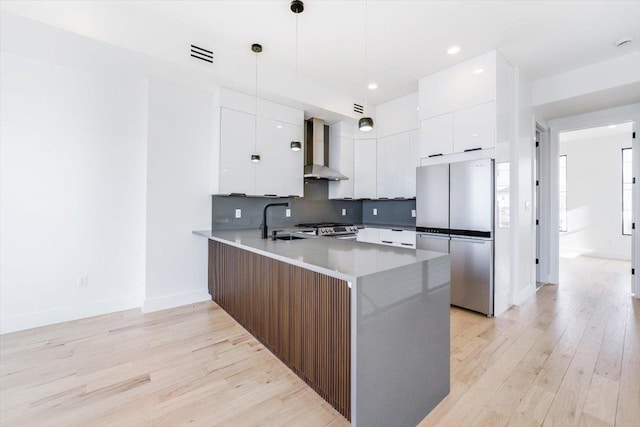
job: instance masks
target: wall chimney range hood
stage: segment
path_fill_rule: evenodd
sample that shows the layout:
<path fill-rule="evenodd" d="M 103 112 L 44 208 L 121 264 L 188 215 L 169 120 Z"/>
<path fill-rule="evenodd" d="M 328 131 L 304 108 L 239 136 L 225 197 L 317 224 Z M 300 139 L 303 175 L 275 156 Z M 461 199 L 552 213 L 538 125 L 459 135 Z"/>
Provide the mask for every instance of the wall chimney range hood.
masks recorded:
<path fill-rule="evenodd" d="M 303 177 L 306 179 L 325 180 L 336 181 L 349 179 L 349 178 L 327 166 L 326 156 L 328 158 L 328 141 L 325 140 L 325 131 L 324 120 L 313 118 L 306 122 L 307 128 L 305 133 L 307 137 L 306 143 L 307 149 L 307 156 L 311 153 L 311 157 L 304 168 L 304 173 Z"/>

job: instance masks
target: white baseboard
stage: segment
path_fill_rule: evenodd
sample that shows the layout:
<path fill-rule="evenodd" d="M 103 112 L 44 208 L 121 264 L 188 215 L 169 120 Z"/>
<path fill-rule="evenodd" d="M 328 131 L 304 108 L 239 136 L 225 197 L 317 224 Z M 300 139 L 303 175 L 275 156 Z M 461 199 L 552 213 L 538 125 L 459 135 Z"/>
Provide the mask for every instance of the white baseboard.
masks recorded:
<path fill-rule="evenodd" d="M 141 310 L 146 313 L 167 309 L 199 302 L 211 300 L 211 297 L 207 290 L 198 290 L 184 293 L 174 294 L 149 299 L 145 299 Z"/>
<path fill-rule="evenodd" d="M 77 306 L 65 307 L 32 313 L 4 317 L 0 317 L 0 334 L 8 333 L 75 320 L 105 314 L 136 308 L 140 308 L 142 299 L 138 296 L 132 296 L 113 299 L 90 302 Z"/>
<path fill-rule="evenodd" d="M 514 300 L 515 305 L 520 305 L 526 301 L 528 299 L 535 294 L 535 285 L 531 284 L 529 285 L 523 289 L 517 292 L 516 296 L 515 301 Z"/>

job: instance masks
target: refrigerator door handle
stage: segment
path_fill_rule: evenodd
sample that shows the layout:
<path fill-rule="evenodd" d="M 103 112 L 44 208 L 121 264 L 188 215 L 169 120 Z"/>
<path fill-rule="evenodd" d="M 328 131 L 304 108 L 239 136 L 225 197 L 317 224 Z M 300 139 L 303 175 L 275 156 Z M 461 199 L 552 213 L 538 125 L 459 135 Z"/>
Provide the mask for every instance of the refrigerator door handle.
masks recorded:
<path fill-rule="evenodd" d="M 483 238 L 463 237 L 459 237 L 451 236 L 451 240 L 461 241 L 466 242 L 475 243 L 479 243 L 490 242 L 494 240 L 490 238 Z"/>
<path fill-rule="evenodd" d="M 440 240 L 449 240 L 451 236 L 447 235 L 443 235 L 423 234 L 418 234 L 417 237 L 422 238 L 426 238 Z"/>

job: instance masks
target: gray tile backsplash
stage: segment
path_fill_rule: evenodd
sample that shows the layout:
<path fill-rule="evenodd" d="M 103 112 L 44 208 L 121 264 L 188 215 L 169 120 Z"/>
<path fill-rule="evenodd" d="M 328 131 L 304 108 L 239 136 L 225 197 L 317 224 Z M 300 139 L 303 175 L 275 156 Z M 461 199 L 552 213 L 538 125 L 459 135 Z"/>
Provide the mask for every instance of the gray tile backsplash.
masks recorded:
<path fill-rule="evenodd" d="M 267 218 L 269 226 L 280 227 L 289 227 L 300 223 L 323 222 L 336 222 L 360 224 L 379 224 L 405 226 L 415 226 L 415 218 L 411 217 L 411 210 L 415 208 L 415 200 L 328 200 L 328 181 L 305 181 L 305 196 L 301 198 L 281 198 L 226 196 L 212 196 L 212 226 L 213 230 L 261 228 L 263 207 L 268 203 L 289 202 L 291 211 L 291 217 L 285 217 L 285 207 L 274 207 L 269 209 Z M 235 209 L 241 209 L 241 218 L 235 218 Z M 375 207 L 379 213 L 374 216 L 372 212 Z M 346 209 L 346 215 L 342 216 L 342 209 Z"/>
<path fill-rule="evenodd" d="M 416 202 L 414 198 L 407 200 L 366 200 L 362 202 L 362 223 L 367 224 L 379 224 L 405 226 L 415 226 L 416 222 L 416 218 L 411 216 L 411 211 L 416 209 Z M 377 209 L 377 215 L 372 214 L 374 209 Z"/>
<path fill-rule="evenodd" d="M 324 221 L 331 222 L 360 223 L 362 219 L 362 205 L 361 201 L 343 200 L 328 200 L 328 181 L 307 181 L 305 185 L 305 196 L 301 198 L 277 198 L 255 197 L 221 196 L 212 196 L 212 229 L 236 229 L 259 228 L 262 222 L 263 207 L 268 203 L 289 202 L 291 211 L 291 217 L 285 217 L 285 207 L 274 207 L 269 209 L 267 219 L 269 226 L 282 227 L 292 226 L 300 223 L 319 222 Z M 235 209 L 242 209 L 242 218 L 235 218 Z M 346 209 L 346 215 L 342 216 L 342 209 Z"/>

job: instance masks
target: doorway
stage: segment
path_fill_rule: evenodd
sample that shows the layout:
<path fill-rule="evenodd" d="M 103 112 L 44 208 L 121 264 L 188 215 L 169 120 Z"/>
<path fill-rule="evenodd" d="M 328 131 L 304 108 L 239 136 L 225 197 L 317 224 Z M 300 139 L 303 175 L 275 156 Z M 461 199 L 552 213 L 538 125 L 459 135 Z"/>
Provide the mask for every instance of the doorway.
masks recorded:
<path fill-rule="evenodd" d="M 539 222 L 540 238 L 538 242 L 540 262 L 539 280 L 546 283 L 559 284 L 560 238 L 560 187 L 559 182 L 560 160 L 560 133 L 631 122 L 632 172 L 632 205 L 636 206 L 640 198 L 640 185 L 637 185 L 640 174 L 640 152 L 639 139 L 635 137 L 640 119 L 640 104 L 632 104 L 548 121 L 544 124 L 547 133 L 541 137 L 539 170 L 540 170 L 539 199 L 540 213 Z M 632 227 L 631 244 L 632 273 L 639 269 L 640 241 L 637 237 L 637 231 Z M 640 274 L 632 274 L 628 290 L 633 295 L 640 298 Z M 632 224 L 640 224 L 640 208 L 636 209 L 632 207 Z M 568 156 L 567 167 L 571 168 L 572 161 Z M 569 201 L 571 197 L 570 189 L 567 195 Z M 593 171 L 597 172 L 597 164 Z"/>
<path fill-rule="evenodd" d="M 559 284 L 571 282 L 588 266 L 615 271 L 622 277 L 628 276 L 627 283 L 631 278 L 633 217 L 633 163 L 632 159 L 633 123 L 628 121 L 601 126 L 558 132 L 558 231 L 559 253 Z"/>

